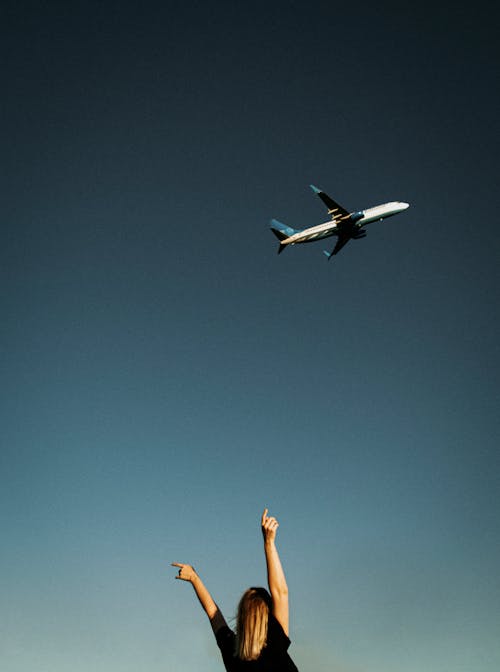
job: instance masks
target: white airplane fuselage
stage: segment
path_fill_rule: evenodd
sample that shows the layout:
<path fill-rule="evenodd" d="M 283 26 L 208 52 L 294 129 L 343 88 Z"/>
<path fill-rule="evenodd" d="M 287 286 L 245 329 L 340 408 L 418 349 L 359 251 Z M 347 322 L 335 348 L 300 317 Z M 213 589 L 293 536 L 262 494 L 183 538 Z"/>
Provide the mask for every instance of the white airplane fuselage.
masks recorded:
<path fill-rule="evenodd" d="M 340 230 L 346 226 L 355 226 L 358 230 L 371 222 L 378 221 L 397 214 L 407 209 L 410 204 L 403 202 L 395 201 L 372 207 L 362 211 L 350 213 L 348 216 L 330 220 L 322 224 L 298 231 L 281 241 L 282 245 L 289 245 L 317 240 L 338 234 Z"/>

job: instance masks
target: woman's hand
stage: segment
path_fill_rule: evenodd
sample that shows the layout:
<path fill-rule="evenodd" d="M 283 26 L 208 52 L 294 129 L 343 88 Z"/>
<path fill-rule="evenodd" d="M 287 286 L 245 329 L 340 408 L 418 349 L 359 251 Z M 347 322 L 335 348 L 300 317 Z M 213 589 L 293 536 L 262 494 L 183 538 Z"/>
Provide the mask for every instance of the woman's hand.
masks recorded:
<path fill-rule="evenodd" d="M 172 563 L 171 562 L 172 566 L 179 567 L 178 575 L 174 578 L 186 581 L 192 583 L 197 576 L 197 574 L 193 567 L 190 565 L 182 563 Z"/>
<path fill-rule="evenodd" d="M 264 542 L 274 542 L 279 524 L 276 518 L 267 515 L 269 509 L 265 508 L 263 512 L 261 519 L 261 525 L 262 533 L 264 538 Z"/>

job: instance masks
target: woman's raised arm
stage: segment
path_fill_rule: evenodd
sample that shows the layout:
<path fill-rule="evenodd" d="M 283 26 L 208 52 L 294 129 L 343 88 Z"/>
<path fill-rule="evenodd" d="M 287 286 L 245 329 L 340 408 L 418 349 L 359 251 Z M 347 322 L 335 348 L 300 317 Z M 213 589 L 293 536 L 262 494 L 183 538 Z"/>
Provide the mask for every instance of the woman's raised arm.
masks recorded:
<path fill-rule="evenodd" d="M 286 635 L 288 635 L 289 627 L 289 614 L 288 589 L 285 576 L 275 543 L 276 534 L 279 524 L 276 518 L 267 516 L 268 510 L 266 507 L 261 518 L 261 527 L 264 540 L 264 549 L 266 561 L 269 589 L 271 594 L 273 605 L 273 613 L 275 617 L 281 625 Z"/>
<path fill-rule="evenodd" d="M 173 563 L 171 565 L 179 568 L 178 575 L 174 578 L 191 583 L 200 603 L 207 615 L 215 632 L 221 627 L 226 625 L 225 619 L 213 599 L 210 593 L 197 573 L 191 565 L 180 563 Z"/>

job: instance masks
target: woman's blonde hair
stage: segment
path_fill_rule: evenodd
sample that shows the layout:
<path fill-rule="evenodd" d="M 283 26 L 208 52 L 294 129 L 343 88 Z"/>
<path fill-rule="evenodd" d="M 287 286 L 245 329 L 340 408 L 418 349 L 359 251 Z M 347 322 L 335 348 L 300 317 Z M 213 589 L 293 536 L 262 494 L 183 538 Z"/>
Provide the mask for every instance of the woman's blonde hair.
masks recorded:
<path fill-rule="evenodd" d="M 252 587 L 245 591 L 241 598 L 238 606 L 236 631 L 235 654 L 242 660 L 249 661 L 257 659 L 262 651 L 266 644 L 268 627 L 269 611 L 271 604 L 271 597 L 267 591 L 263 588 Z"/>

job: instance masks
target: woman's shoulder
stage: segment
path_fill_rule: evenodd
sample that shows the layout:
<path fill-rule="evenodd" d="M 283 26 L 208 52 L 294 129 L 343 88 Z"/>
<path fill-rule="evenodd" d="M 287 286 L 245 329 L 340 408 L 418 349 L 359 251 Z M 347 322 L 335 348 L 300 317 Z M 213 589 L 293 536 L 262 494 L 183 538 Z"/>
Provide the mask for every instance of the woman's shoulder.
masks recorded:
<path fill-rule="evenodd" d="M 268 631 L 268 645 L 274 647 L 282 649 L 287 650 L 290 645 L 291 641 L 284 631 L 282 626 L 273 614 L 269 614 Z"/>
<path fill-rule="evenodd" d="M 217 643 L 220 649 L 224 649 L 229 646 L 234 648 L 235 634 L 226 623 L 214 632 Z"/>

